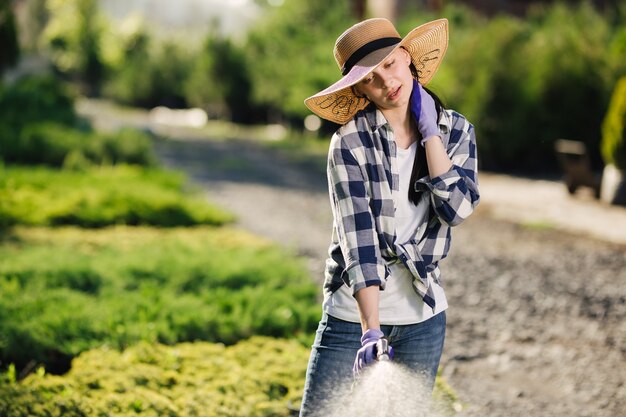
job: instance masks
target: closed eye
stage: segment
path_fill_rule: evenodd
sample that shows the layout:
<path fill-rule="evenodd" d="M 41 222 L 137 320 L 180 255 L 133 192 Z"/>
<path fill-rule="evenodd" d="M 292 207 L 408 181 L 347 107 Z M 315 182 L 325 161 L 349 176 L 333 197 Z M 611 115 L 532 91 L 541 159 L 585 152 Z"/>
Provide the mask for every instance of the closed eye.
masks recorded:
<path fill-rule="evenodd" d="M 383 66 L 386 68 L 390 68 L 395 62 L 395 60 L 391 60 L 393 61 L 388 62 Z"/>

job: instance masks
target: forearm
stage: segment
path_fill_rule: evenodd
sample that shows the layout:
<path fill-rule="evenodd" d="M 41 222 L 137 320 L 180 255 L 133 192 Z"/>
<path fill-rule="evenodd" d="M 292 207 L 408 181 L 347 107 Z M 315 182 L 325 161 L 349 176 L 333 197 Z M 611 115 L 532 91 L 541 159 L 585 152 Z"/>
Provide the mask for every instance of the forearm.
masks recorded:
<path fill-rule="evenodd" d="M 434 136 L 426 140 L 424 144 L 425 147 L 427 163 L 430 177 L 435 178 L 449 171 L 452 166 L 452 161 L 448 156 L 442 140 L 438 137 Z"/>
<path fill-rule="evenodd" d="M 379 286 L 369 286 L 356 292 L 355 297 L 357 302 L 361 320 L 362 329 L 363 333 L 369 329 L 380 329 L 379 314 Z"/>

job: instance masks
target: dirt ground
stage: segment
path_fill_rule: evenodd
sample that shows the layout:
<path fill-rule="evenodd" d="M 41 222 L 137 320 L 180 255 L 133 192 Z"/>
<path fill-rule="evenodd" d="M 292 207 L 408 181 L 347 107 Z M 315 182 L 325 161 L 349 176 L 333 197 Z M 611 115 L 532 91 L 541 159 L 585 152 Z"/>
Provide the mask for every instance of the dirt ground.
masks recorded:
<path fill-rule="evenodd" d="M 441 265 L 449 303 L 447 340 L 442 360 L 443 376 L 456 392 L 463 407 L 457 416 L 488 417 L 543 416 L 594 417 L 616 417 L 626 415 L 626 241 L 626 208 L 607 207 L 583 195 L 572 197 L 565 195 L 564 187 L 554 182 L 525 180 L 483 173 L 480 177 L 482 201 L 476 213 L 453 231 L 452 251 Z M 235 213 L 240 226 L 279 242 L 308 259 L 312 275 L 320 280 L 331 230 L 331 217 L 324 172 L 310 164 L 295 163 L 284 155 L 244 140 L 212 141 L 187 138 L 182 134 L 159 144 L 158 153 L 166 165 L 185 171 L 204 189 L 211 200 Z"/>

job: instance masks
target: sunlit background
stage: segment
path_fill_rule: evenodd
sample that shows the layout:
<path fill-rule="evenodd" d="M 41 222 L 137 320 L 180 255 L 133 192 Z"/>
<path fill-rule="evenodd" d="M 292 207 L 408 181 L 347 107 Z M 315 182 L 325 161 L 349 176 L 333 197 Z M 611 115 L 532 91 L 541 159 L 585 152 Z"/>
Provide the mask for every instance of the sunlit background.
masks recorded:
<path fill-rule="evenodd" d="M 450 333 L 435 394 L 444 415 L 475 416 L 557 415 L 614 417 L 626 408 L 626 382 L 623 371 L 626 348 L 626 181 L 626 1 L 403 0 L 0 0 L 0 417 L 113 415 L 170 416 L 297 416 L 310 342 L 320 316 L 320 287 L 331 222 L 325 175 L 327 142 L 337 126 L 310 113 L 302 101 L 340 78 L 332 51 L 335 40 L 348 26 L 368 17 L 389 17 L 403 35 L 423 22 L 442 17 L 449 19 L 450 45 L 442 65 L 429 86 L 448 107 L 462 113 L 474 124 L 478 143 L 482 201 L 478 213 L 456 232 L 455 252 L 445 267 L 451 303 Z"/>

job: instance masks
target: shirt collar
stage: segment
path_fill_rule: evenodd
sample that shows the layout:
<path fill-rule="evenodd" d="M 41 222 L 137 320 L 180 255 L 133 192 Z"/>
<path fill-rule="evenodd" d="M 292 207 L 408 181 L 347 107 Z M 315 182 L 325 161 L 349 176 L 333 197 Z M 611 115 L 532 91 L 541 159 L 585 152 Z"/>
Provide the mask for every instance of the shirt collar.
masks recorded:
<path fill-rule="evenodd" d="M 440 117 L 438 123 L 440 129 L 444 134 L 448 134 L 450 132 L 451 124 L 451 118 L 448 112 L 445 109 L 441 112 Z"/>
<path fill-rule="evenodd" d="M 388 122 L 380 110 L 371 102 L 363 111 L 366 119 L 369 125 L 372 132 L 376 131 L 380 128 L 388 123 Z"/>

